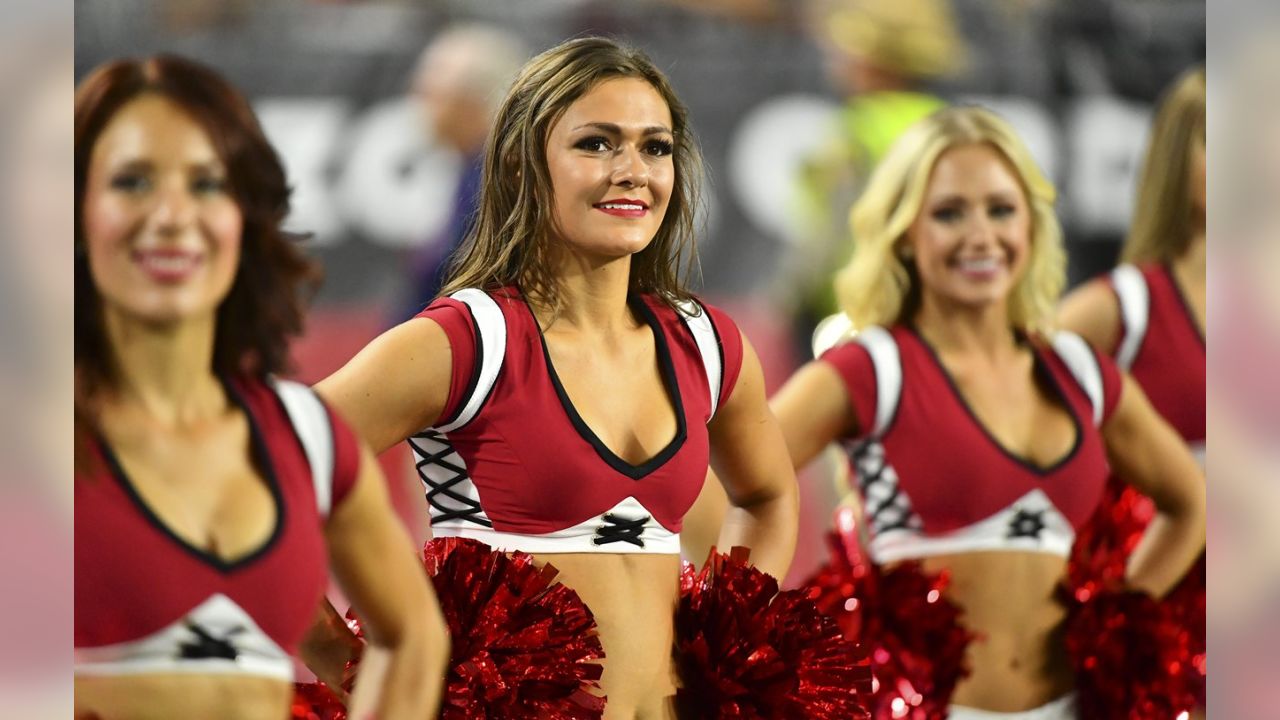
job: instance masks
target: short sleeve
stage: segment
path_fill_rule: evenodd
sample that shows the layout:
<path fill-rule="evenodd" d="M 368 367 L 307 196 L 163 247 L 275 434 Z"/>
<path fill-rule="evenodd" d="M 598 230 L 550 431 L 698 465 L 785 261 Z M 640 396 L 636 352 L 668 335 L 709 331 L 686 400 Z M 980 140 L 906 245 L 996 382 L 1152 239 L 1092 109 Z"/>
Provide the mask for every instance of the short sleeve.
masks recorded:
<path fill-rule="evenodd" d="M 723 371 L 719 396 L 722 405 L 731 395 L 741 371 L 744 350 L 741 333 L 736 323 L 723 311 L 713 306 L 704 303 L 703 306 L 707 311 L 717 338 L 717 342 L 721 353 Z"/>
<path fill-rule="evenodd" d="M 476 347 L 477 330 L 469 308 L 462 302 L 449 298 L 439 298 L 414 317 L 427 318 L 438 323 L 446 333 L 452 357 L 450 387 L 446 403 L 438 424 L 443 425 L 457 416 L 466 399 L 468 388 L 473 387 L 475 378 L 479 370 Z"/>
<path fill-rule="evenodd" d="M 843 381 L 855 416 L 860 435 L 866 435 L 872 431 L 877 411 L 877 385 L 874 364 L 869 352 L 859 342 L 847 341 L 829 349 L 820 356 L 819 361 L 828 364 L 834 368 Z"/>
<path fill-rule="evenodd" d="M 1094 354 L 1097 360 L 1103 388 L 1103 405 L 1102 422 L 1105 423 L 1110 417 L 1118 405 L 1123 385 L 1123 374 L 1112 357 L 1094 350 Z"/>
<path fill-rule="evenodd" d="M 356 436 L 349 426 L 330 408 L 326 405 L 333 437 L 334 461 L 332 488 L 332 506 L 336 510 L 354 487 L 360 473 L 360 449 Z"/>

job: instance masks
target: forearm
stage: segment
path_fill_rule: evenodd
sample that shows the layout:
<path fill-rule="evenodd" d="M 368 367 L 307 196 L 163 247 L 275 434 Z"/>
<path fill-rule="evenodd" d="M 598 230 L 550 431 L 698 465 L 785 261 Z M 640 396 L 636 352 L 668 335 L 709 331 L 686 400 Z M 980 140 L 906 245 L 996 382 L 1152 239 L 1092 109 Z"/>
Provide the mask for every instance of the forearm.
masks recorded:
<path fill-rule="evenodd" d="M 377 662 L 378 668 L 371 668 L 370 681 L 379 684 L 377 711 L 372 715 L 382 720 L 418 720 L 435 716 L 439 708 L 450 651 L 448 636 L 443 625 L 422 617 L 415 617 L 392 645 L 371 647 L 369 656 L 375 658 L 382 656 L 386 663 Z M 366 689 L 362 686 L 356 692 L 357 697 L 363 696 Z"/>
<path fill-rule="evenodd" d="M 798 489 L 793 481 L 783 493 L 760 501 L 730 505 L 720 535 L 718 548 L 725 552 L 736 545 L 751 548 L 750 562 L 756 567 L 782 581 L 788 570 L 794 554 L 798 529 Z"/>
<path fill-rule="evenodd" d="M 318 678 L 341 696 L 345 696 L 342 684 L 348 662 L 359 656 L 363 648 L 363 643 L 350 629 L 327 598 L 322 600 L 311 625 L 299 648 L 299 654 L 304 663 Z"/>
<path fill-rule="evenodd" d="M 1158 512 L 1131 556 L 1126 571 L 1126 577 L 1129 584 L 1158 598 L 1168 593 L 1181 579 L 1204 550 L 1205 542 L 1205 522 L 1203 509 L 1186 509 L 1178 513 Z"/>

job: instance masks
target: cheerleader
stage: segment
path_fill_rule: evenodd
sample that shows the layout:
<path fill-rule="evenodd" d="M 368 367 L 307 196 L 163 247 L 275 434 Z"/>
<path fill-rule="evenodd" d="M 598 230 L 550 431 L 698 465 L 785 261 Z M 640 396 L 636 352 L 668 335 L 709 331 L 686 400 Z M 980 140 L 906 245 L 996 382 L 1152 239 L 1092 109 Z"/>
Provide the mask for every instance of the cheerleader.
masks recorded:
<path fill-rule="evenodd" d="M 878 167 L 852 213 L 855 255 L 837 279 L 837 291 L 858 335 L 800 369 L 772 401 L 794 463 L 801 468 L 832 440 L 844 441 L 856 469 L 871 560 L 884 567 L 919 560 L 925 571 L 949 573 L 947 594 L 976 638 L 968 647 L 969 675 L 954 688 L 950 718 L 1074 718 L 1073 679 L 1060 632 L 1066 609 L 1053 596 L 1065 573 L 1075 531 L 1091 516 L 1111 470 L 1156 500 L 1158 514 L 1129 566 L 1128 583 L 1160 596 L 1182 577 L 1204 546 L 1204 507 L 1196 461 L 1131 380 L 1074 334 L 1050 330 L 1054 303 L 1064 282 L 1065 255 L 1053 207 L 1054 191 L 1008 123 L 986 110 L 969 107 L 939 111 L 908 130 Z"/>
<path fill-rule="evenodd" d="M 674 718 L 673 612 L 678 592 L 682 519 L 702 489 L 709 461 L 718 469 L 733 508 L 721 538 L 723 545 L 747 545 L 758 568 L 783 577 L 794 551 L 798 493 L 782 436 L 767 405 L 758 357 L 728 315 L 690 295 L 682 281 L 684 263 L 691 261 L 701 167 L 687 112 L 660 71 L 643 53 L 602 38 L 568 40 L 533 59 L 519 73 L 498 112 L 485 152 L 480 206 L 473 231 L 456 256 L 442 295 L 419 315 L 380 336 L 318 387 L 378 452 L 406 439 L 417 456 L 434 535 L 479 539 L 498 550 L 525 551 L 554 566 L 594 613 L 605 655 L 602 685 L 607 697 L 605 718 Z"/>
<path fill-rule="evenodd" d="M 287 338 L 301 330 L 303 294 L 315 272 L 279 225 L 289 210 L 284 171 L 244 98 L 213 71 L 186 60 L 163 56 L 113 62 L 94 70 L 78 87 L 75 99 L 76 466 L 75 481 L 75 709 L 76 717 L 284 719 L 290 715 L 294 658 L 327 586 L 330 566 L 369 624 L 369 637 L 390 654 L 389 676 L 375 710 L 379 718 L 424 718 L 437 706 L 448 644 L 439 608 L 390 505 L 376 461 L 345 424 L 305 386 L 273 377 L 286 364 Z"/>

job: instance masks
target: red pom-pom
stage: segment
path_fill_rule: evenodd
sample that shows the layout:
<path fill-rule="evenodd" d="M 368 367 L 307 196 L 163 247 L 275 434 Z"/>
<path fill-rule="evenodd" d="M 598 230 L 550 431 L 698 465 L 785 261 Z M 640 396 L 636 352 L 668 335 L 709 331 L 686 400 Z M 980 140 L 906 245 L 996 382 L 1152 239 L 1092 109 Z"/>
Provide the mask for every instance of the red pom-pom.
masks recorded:
<path fill-rule="evenodd" d="M 552 565 L 537 566 L 531 556 L 521 552 L 501 553 L 478 541 L 453 537 L 433 539 L 424 546 L 423 557 L 451 636 L 451 656 L 440 717 L 446 720 L 594 720 L 602 717 L 606 698 L 596 695 L 603 667 L 597 662 L 604 657 L 592 613 L 573 590 L 553 580 L 558 572 Z M 352 626 L 360 633 L 357 619 Z"/>
<path fill-rule="evenodd" d="M 1140 592 L 1103 589 L 1082 603 L 1074 602 L 1067 619 L 1065 644 L 1076 673 L 1080 716 L 1100 720 L 1149 720 L 1153 718 L 1172 719 L 1194 708 L 1197 699 L 1192 675 L 1186 669 L 1193 660 L 1190 634 L 1176 617 L 1171 605 L 1159 602 Z"/>
<path fill-rule="evenodd" d="M 1113 479 L 1108 484 L 1098 509 L 1076 536 L 1068 569 L 1068 589 L 1073 603 L 1089 602 L 1096 595 L 1123 585 L 1128 560 L 1155 514 L 1154 502 L 1132 488 Z M 1196 698 L 1198 707 L 1205 707 L 1206 671 L 1206 565 L 1203 553 L 1197 563 L 1159 604 L 1163 606 L 1160 617 L 1166 622 L 1180 626 L 1187 634 L 1188 660 L 1182 665 L 1187 675 L 1186 682 Z"/>
<path fill-rule="evenodd" d="M 967 647 L 974 636 L 959 623 L 960 609 L 943 596 L 949 576 L 926 574 L 917 562 L 905 562 L 885 572 L 868 560 L 862 550 L 857 530 L 856 511 L 842 506 L 835 514 L 835 529 L 828 536 L 832 559 L 802 586 L 821 611 L 834 616 L 844 634 L 868 647 L 874 680 L 869 705 L 873 717 L 918 720 L 941 720 L 947 716 L 950 698 L 958 681 L 969 673 L 964 661 Z"/>
<path fill-rule="evenodd" d="M 292 702 L 290 720 L 347 720 L 347 713 L 345 708 L 337 696 L 323 683 L 318 681 L 313 683 L 295 683 L 295 694 Z"/>
<path fill-rule="evenodd" d="M 869 718 L 864 702 L 871 685 L 865 654 L 857 645 L 844 639 L 834 623 L 799 591 L 778 592 L 777 580 L 746 564 L 747 550 L 736 547 L 729 556 L 713 552 L 700 572 L 686 565 L 681 577 L 681 596 L 676 615 L 678 659 L 682 685 L 677 694 L 681 717 L 705 719 L 732 718 L 736 720 L 789 718 L 821 720 Z"/>

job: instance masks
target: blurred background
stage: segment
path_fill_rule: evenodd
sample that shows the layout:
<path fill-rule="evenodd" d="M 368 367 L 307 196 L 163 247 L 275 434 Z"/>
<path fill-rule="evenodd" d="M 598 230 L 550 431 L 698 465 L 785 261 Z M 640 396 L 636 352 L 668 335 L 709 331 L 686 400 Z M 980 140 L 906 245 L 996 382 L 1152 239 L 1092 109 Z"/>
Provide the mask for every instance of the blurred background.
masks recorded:
<path fill-rule="evenodd" d="M 314 233 L 309 249 L 325 264 L 326 280 L 296 354 L 299 376 L 314 382 L 336 369 L 377 333 L 421 308 L 433 296 L 439 267 L 463 233 L 477 182 L 475 162 L 490 113 L 514 71 L 527 57 L 573 35 L 606 34 L 640 45 L 666 71 L 691 112 L 710 175 L 696 289 L 731 312 L 760 352 L 771 390 L 811 354 L 809 338 L 817 320 L 832 310 L 830 274 L 848 255 L 847 210 L 876 158 L 904 126 L 946 102 L 981 102 L 1008 116 L 1060 189 L 1073 284 L 1112 266 L 1126 226 L 1151 108 L 1160 90 L 1182 70 L 1205 59 L 1205 4 L 1197 0 L 653 0 L 622 3 L 597 0 L 183 0 L 114 0 L 75 3 L 75 77 L 111 58 L 169 52 L 196 58 L 217 68 L 251 97 L 291 176 L 295 200 L 289 228 Z M 805 483 L 804 533 L 792 576 L 796 580 L 816 567 L 835 489 L 825 479 Z M 394 453 L 383 461 L 405 481 L 397 486 L 404 517 L 421 530 L 421 499 L 407 472 L 407 456 Z"/>
<path fill-rule="evenodd" d="M 415 0 L 93 0 L 5 0 L 0 34 L 0 299 L 0 568 L 2 575 L 0 695 L 5 717 L 64 718 L 70 715 L 71 279 L 71 91 L 71 82 L 105 59 L 170 50 L 211 63 L 252 96 L 290 171 L 296 192 L 292 228 L 315 232 L 312 248 L 329 272 L 305 341 L 297 347 L 300 375 L 312 381 L 332 370 L 381 329 L 427 298 L 413 296 L 450 244 L 466 194 L 470 152 L 448 114 L 450 88 L 419 82 L 421 52 L 450 29 L 481 24 L 507 37 L 480 57 L 535 52 L 576 33 L 603 32 L 628 39 L 650 51 L 690 106 L 712 175 L 699 289 L 734 313 L 762 354 L 772 385 L 809 355 L 807 330 L 823 306 L 826 277 L 839 260 L 841 224 L 869 161 L 902 124 L 942 100 L 980 100 L 1002 111 L 1020 128 L 1060 187 L 1073 284 L 1111 265 L 1128 215 L 1148 116 L 1157 92 L 1182 69 L 1210 55 L 1209 184 L 1210 601 L 1211 717 L 1276 718 L 1275 681 L 1280 668 L 1280 482 L 1280 121 L 1280 18 L 1271 0 L 1175 0 L 991 0 L 844 2 L 837 0 Z M 806 520 L 796 570 L 805 573 L 817 562 L 826 515 L 823 483 L 804 483 Z M 464 87 L 486 87 L 499 65 L 482 63 L 479 70 L 425 73 Z M 408 518 L 419 495 L 406 477 L 401 499 Z"/>

